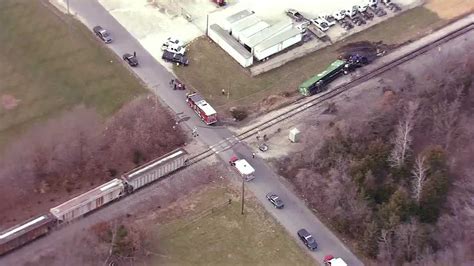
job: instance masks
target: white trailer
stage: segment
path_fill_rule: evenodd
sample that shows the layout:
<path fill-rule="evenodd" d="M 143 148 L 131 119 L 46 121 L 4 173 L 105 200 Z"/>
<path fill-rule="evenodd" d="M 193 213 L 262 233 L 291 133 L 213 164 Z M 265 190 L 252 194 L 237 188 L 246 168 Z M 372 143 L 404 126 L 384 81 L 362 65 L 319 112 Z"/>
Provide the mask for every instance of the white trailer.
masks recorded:
<path fill-rule="evenodd" d="M 295 28 L 291 28 L 279 33 L 255 46 L 254 51 L 254 55 L 258 60 L 262 60 L 287 48 L 301 41 L 302 39 L 302 35 L 301 31 Z"/>
<path fill-rule="evenodd" d="M 208 32 L 208 36 L 223 49 L 232 57 L 243 67 L 247 67 L 253 64 L 253 57 L 249 51 L 247 50 L 235 39 L 226 31 L 216 24 L 212 24 L 209 28 Z M 218 61 L 218 58 L 213 59 Z"/>
<path fill-rule="evenodd" d="M 244 159 L 240 159 L 233 162 L 234 166 L 240 174 L 245 181 L 249 181 L 255 178 L 255 174 L 254 176 L 255 171 L 253 167 Z"/>

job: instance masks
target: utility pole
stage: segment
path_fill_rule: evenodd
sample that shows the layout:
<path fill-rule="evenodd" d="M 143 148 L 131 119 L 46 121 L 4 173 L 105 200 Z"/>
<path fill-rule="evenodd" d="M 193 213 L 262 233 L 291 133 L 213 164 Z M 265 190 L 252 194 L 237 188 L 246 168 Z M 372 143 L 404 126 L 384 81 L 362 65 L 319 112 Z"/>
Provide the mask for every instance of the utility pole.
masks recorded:
<path fill-rule="evenodd" d="M 245 179 L 246 178 L 242 177 L 242 188 L 241 203 L 241 213 L 243 216 L 244 212 L 244 185 Z"/>

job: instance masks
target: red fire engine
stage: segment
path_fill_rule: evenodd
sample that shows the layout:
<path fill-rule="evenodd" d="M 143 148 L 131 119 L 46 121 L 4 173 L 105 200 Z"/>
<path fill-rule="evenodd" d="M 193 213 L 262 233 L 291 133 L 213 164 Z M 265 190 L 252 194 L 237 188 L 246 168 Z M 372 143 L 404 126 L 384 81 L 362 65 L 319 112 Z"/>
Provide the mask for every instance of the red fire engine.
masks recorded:
<path fill-rule="evenodd" d="M 192 93 L 187 95 L 186 101 L 188 104 L 195 112 L 201 119 L 204 122 L 208 125 L 212 124 L 216 122 L 217 122 L 217 114 L 213 107 L 206 102 L 199 94 L 195 93 Z"/>

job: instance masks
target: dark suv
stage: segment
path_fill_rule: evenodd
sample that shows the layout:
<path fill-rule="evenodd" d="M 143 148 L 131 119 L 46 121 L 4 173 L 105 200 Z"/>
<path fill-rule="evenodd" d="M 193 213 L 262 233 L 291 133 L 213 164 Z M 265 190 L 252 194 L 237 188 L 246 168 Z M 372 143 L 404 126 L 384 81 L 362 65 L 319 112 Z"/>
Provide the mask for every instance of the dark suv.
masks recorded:
<path fill-rule="evenodd" d="M 302 241 L 310 250 L 314 250 L 317 248 L 317 244 L 315 240 L 311 234 L 305 229 L 300 229 L 297 233 L 299 237 Z"/>
<path fill-rule="evenodd" d="M 275 208 L 280 209 L 284 207 L 284 203 L 283 202 L 276 194 L 272 193 L 268 193 L 267 195 L 266 193 L 266 198 L 273 204 Z"/>
<path fill-rule="evenodd" d="M 168 62 L 172 62 L 187 66 L 189 63 L 189 61 L 187 57 L 183 55 L 167 51 L 164 51 L 162 58 L 163 59 Z"/>
<path fill-rule="evenodd" d="M 130 66 L 134 67 L 138 66 L 138 61 L 136 57 L 136 55 L 133 55 L 126 53 L 123 56 L 123 60 L 127 62 Z"/>
<path fill-rule="evenodd" d="M 95 26 L 93 29 L 94 33 L 102 40 L 106 43 L 110 43 L 112 42 L 112 38 L 111 38 L 109 33 L 103 28 L 100 26 Z"/>

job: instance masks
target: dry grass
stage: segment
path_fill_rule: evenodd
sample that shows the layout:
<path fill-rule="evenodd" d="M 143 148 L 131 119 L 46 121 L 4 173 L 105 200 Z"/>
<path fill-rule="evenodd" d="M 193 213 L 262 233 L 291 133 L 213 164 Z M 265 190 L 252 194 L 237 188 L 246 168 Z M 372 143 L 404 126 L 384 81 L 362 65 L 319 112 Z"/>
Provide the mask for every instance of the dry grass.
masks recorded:
<path fill-rule="evenodd" d="M 417 7 L 379 24 L 367 30 L 346 38 L 343 42 L 339 42 L 331 46 L 315 52 L 305 57 L 288 63 L 281 67 L 255 77 L 253 77 L 220 48 L 206 38 L 200 38 L 191 43 L 189 51 L 190 65 L 186 68 L 175 68 L 176 73 L 179 77 L 199 91 L 213 104 L 221 110 L 228 110 L 229 107 L 239 105 L 248 105 L 256 103 L 268 96 L 283 91 L 294 91 L 299 84 L 323 69 L 337 57 L 339 48 L 345 44 L 362 40 L 375 41 L 382 41 L 387 44 L 400 44 L 412 39 L 418 38 L 444 23 L 436 14 L 423 7 Z M 222 88 L 231 93 L 229 97 L 221 95 Z"/>
<path fill-rule="evenodd" d="M 474 1 L 470 0 L 429 0 L 425 7 L 434 12 L 439 16 L 444 19 L 450 19 L 455 18 L 462 15 L 470 13 L 474 11 Z"/>
<path fill-rule="evenodd" d="M 109 115 L 118 109 L 126 102 L 144 91 L 140 84 L 122 65 L 119 60 L 103 47 L 90 31 L 74 20 L 70 21 L 71 27 L 64 22 L 65 17 L 60 17 L 41 4 L 42 1 L 20 0 L 1 0 L 0 5 L 0 41 L 2 45 L 0 52 L 0 99 L 4 96 L 17 99 L 17 106 L 10 109 L 0 107 L 0 147 L 28 129 L 33 123 L 46 120 L 80 104 L 95 108 L 101 114 L 105 116 Z"/>
<path fill-rule="evenodd" d="M 160 256 L 156 257 L 152 264 L 167 265 L 314 265 L 314 261 L 303 251 L 281 226 L 252 199 L 246 199 L 246 215 L 240 215 L 240 206 L 237 195 L 224 186 L 211 188 L 191 196 L 178 203 L 179 206 L 168 206 L 174 210 L 179 209 L 185 210 L 177 217 L 158 226 L 158 239 L 156 243 Z M 227 201 L 229 197 L 233 198 L 232 204 L 228 205 Z M 167 213 L 168 218 L 171 213 Z"/>

